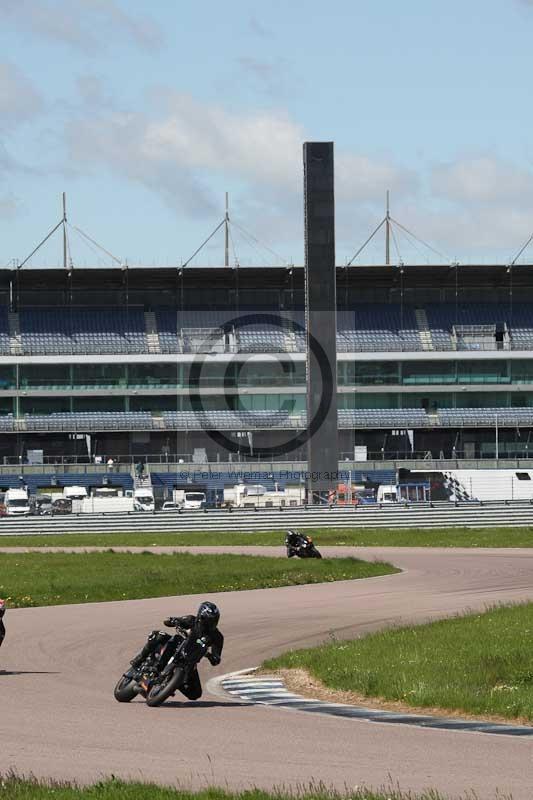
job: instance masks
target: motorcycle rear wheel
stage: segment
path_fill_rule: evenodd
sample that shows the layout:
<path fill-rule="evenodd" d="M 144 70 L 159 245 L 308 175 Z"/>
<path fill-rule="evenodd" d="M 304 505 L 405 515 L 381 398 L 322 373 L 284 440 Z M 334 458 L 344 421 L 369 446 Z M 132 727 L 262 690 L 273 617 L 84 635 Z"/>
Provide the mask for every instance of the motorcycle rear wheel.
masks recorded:
<path fill-rule="evenodd" d="M 177 668 L 167 681 L 162 683 L 155 683 L 150 689 L 146 698 L 146 704 L 150 707 L 156 707 L 160 705 L 177 690 L 183 679 L 183 668 Z M 163 680 L 167 676 L 162 676 Z"/>
<path fill-rule="evenodd" d="M 114 689 L 114 697 L 119 702 L 130 702 L 138 693 L 136 682 L 127 676 L 123 675 L 117 683 Z"/>

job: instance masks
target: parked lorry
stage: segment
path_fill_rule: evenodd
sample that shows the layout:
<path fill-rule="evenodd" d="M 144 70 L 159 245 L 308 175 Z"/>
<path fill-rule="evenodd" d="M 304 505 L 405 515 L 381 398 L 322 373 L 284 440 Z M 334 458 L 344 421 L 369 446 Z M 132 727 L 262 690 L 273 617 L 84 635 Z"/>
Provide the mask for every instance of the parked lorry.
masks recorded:
<path fill-rule="evenodd" d="M 205 507 L 206 501 L 206 495 L 204 492 L 195 490 L 184 490 L 178 489 L 174 491 L 174 501 L 180 509 L 189 510 L 197 510 Z"/>
<path fill-rule="evenodd" d="M 64 486 L 62 494 L 63 498 L 68 499 L 72 501 L 77 500 L 84 500 L 88 495 L 87 491 L 85 487 L 77 486 Z"/>
<path fill-rule="evenodd" d="M 24 489 L 9 488 L 5 493 L 4 502 L 6 510 L 6 514 L 9 516 L 24 516 L 30 514 L 30 505 L 27 491 Z"/>
<path fill-rule="evenodd" d="M 277 508 L 289 506 L 294 507 L 300 505 L 303 501 L 302 489 L 298 486 L 282 489 L 268 490 L 265 486 L 258 484 L 251 485 L 247 484 L 238 484 L 224 489 L 224 505 L 228 507 L 245 508 Z"/>

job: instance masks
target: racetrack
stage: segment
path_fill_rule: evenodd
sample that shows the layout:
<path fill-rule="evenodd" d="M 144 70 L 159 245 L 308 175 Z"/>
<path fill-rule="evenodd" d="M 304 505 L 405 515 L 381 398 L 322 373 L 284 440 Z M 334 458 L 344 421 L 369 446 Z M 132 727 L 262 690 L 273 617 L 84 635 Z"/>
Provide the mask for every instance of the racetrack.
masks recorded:
<path fill-rule="evenodd" d="M 205 694 L 200 703 L 182 703 L 178 698 L 158 709 L 148 709 L 142 701 L 120 706 L 112 697 L 113 685 L 148 631 L 159 626 L 164 616 L 189 612 L 199 603 L 199 596 L 13 610 L 6 615 L 7 636 L 0 660 L 0 708 L 0 771 L 16 770 L 41 776 L 88 781 L 111 775 L 198 787 L 213 783 L 233 788 L 299 786 L 318 780 L 342 790 L 363 784 L 376 787 L 391 781 L 416 791 L 432 787 L 452 796 L 473 788 L 481 798 L 492 797 L 496 791 L 512 793 L 515 800 L 530 798 L 533 769 L 533 743 L 528 739 L 387 725 L 235 703 L 230 700 Z M 222 608 L 221 628 L 227 638 L 223 663 L 217 671 L 202 667 L 203 679 L 259 664 L 263 659 L 289 649 L 321 642 L 332 632 L 348 637 L 392 623 L 427 619 L 505 601 L 533 600 L 533 550 L 364 548 L 321 548 L 325 555 L 348 554 L 391 561 L 406 571 L 400 574 L 364 580 L 210 595 Z M 282 553 L 281 548 L 241 547 L 230 552 Z"/>

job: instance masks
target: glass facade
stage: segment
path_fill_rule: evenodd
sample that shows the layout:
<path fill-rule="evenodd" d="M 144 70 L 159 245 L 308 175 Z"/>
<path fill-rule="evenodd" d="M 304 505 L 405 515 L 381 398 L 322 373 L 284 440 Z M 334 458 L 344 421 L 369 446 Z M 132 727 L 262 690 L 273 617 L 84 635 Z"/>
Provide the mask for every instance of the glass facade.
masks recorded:
<path fill-rule="evenodd" d="M 18 370 L 18 388 L 16 367 L 5 366 L 0 368 L 0 389 L 40 389 L 44 390 L 63 389 L 101 389 L 114 388 L 121 389 L 178 388 L 185 389 L 191 386 L 199 386 L 203 388 L 300 386 L 305 386 L 305 364 L 274 359 L 260 362 L 250 357 L 247 361 L 223 363 L 203 361 L 199 377 L 191 374 L 191 365 L 179 363 L 101 364 L 49 365 L 21 365 Z"/>
<path fill-rule="evenodd" d="M 193 383 L 190 363 L 44 364 L 0 365 L 0 413 L 51 413 L 55 411 L 138 411 L 193 410 L 187 390 L 201 388 L 203 407 L 207 410 L 239 409 L 269 411 L 283 410 L 296 415 L 306 410 L 305 362 L 280 361 L 276 358 L 259 360 L 253 356 L 226 363 L 209 356 L 203 357 L 200 379 Z M 423 408 L 429 412 L 444 408 L 533 407 L 533 392 L 524 384 L 533 383 L 533 359 L 514 360 L 503 357 L 501 360 L 340 361 L 338 367 L 339 403 L 340 409 L 376 409 Z M 38 396 L 45 392 L 51 396 Z"/>

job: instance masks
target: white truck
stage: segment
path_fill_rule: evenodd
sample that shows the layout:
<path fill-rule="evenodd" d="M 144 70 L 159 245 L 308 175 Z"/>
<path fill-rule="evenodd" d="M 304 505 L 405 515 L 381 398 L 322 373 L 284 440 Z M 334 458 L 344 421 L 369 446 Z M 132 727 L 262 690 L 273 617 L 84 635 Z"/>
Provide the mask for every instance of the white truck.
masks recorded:
<path fill-rule="evenodd" d="M 139 511 L 143 511 L 154 512 L 155 506 L 153 492 L 151 488 L 143 488 L 141 487 L 134 490 L 134 510 Z"/>
<path fill-rule="evenodd" d="M 65 486 L 63 489 L 63 497 L 72 501 L 77 500 L 84 500 L 88 495 L 87 491 L 85 487 L 75 486 Z"/>
<path fill-rule="evenodd" d="M 300 505 L 303 501 L 301 488 L 298 486 L 283 489 L 268 490 L 265 486 L 258 484 L 237 484 L 232 487 L 224 489 L 224 505 L 239 508 L 269 508 L 292 507 Z"/>
<path fill-rule="evenodd" d="M 378 503 L 386 504 L 395 503 L 399 501 L 397 487 L 396 485 L 387 485 L 383 484 L 378 487 L 376 499 Z"/>
<path fill-rule="evenodd" d="M 26 490 L 11 488 L 5 492 L 4 502 L 6 509 L 6 514 L 12 516 L 22 516 L 30 514 L 30 509 L 29 498 Z"/>
<path fill-rule="evenodd" d="M 199 491 L 179 490 L 174 490 L 174 501 L 181 509 L 188 510 L 197 510 L 203 508 L 206 502 L 206 497 L 205 493 Z"/>

